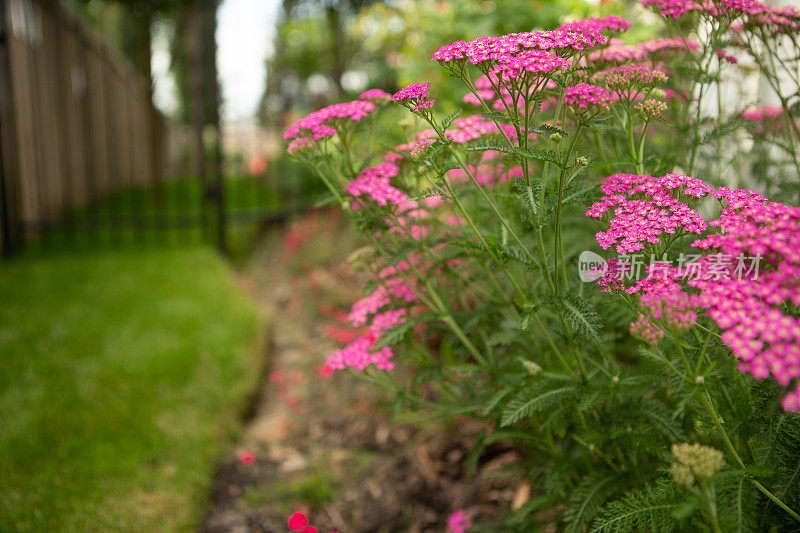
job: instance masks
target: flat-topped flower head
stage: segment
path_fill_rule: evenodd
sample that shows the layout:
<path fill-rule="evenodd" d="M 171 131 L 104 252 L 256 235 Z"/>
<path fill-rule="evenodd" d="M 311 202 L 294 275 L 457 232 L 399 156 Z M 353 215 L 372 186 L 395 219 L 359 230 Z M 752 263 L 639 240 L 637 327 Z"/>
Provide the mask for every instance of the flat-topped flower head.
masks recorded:
<path fill-rule="evenodd" d="M 588 31 L 601 32 L 606 31 L 610 33 L 620 33 L 630 29 L 631 25 L 628 21 L 621 17 L 617 16 L 607 16 L 600 18 L 587 18 L 563 24 L 557 29 L 567 31 Z"/>
<path fill-rule="evenodd" d="M 372 167 L 364 168 L 356 179 L 347 185 L 346 189 L 350 195 L 357 197 L 365 195 L 381 206 L 386 206 L 390 204 L 398 205 L 407 200 L 408 196 L 404 193 L 390 184 L 390 180 L 398 174 L 399 170 L 398 166 L 390 162 L 384 162 Z M 356 208 L 360 205 L 356 203 L 352 205 Z"/>
<path fill-rule="evenodd" d="M 407 86 L 392 95 L 391 100 L 404 106 L 419 114 L 423 113 L 434 105 L 435 100 L 428 98 L 430 83 L 421 83 L 417 82 Z"/>
<path fill-rule="evenodd" d="M 641 0 L 641 5 L 652 9 L 665 17 L 669 17 L 676 19 L 693 12 L 698 12 L 703 9 L 702 4 L 694 0 Z"/>
<path fill-rule="evenodd" d="M 375 105 L 371 102 L 359 100 L 334 104 L 313 112 L 298 120 L 287 129 L 283 136 L 284 140 L 290 140 L 302 136 L 314 135 L 313 130 L 321 126 L 346 127 L 349 122 L 356 122 L 367 116 L 375 109 Z M 318 130 L 327 132 L 330 130 Z"/>
<path fill-rule="evenodd" d="M 431 84 L 428 82 L 425 83 L 415 82 L 399 90 L 391 96 L 391 100 L 395 102 L 418 101 L 427 98 L 429 90 Z"/>
<path fill-rule="evenodd" d="M 667 109 L 668 107 L 666 103 L 656 99 L 650 98 L 642 102 L 635 104 L 634 108 L 640 117 L 647 122 L 660 118 Z"/>
<path fill-rule="evenodd" d="M 513 79 L 522 78 L 529 74 L 537 75 L 544 74 L 548 74 L 561 69 L 569 67 L 571 63 L 568 59 L 543 50 L 531 49 L 521 51 L 516 55 L 505 57 L 499 59 L 495 72 L 505 79 Z"/>
<path fill-rule="evenodd" d="M 696 41 L 679 38 L 658 38 L 635 44 L 628 44 L 623 41 L 614 39 L 606 48 L 589 53 L 588 60 L 591 64 L 606 63 L 625 63 L 632 62 L 657 61 L 669 58 L 678 54 L 692 52 L 698 49 L 699 45 Z"/>
<path fill-rule="evenodd" d="M 600 188 L 605 195 L 587 210 L 586 216 L 600 218 L 610 214 L 609 229 L 595 234 L 598 243 L 604 250 L 614 246 L 619 254 L 632 253 L 644 249 L 646 244 L 660 243 L 663 234 L 674 234 L 680 232 L 701 234 L 708 226 L 699 212 L 687 205 L 697 198 L 702 198 L 714 190 L 699 179 L 671 173 L 661 177 L 621 174 L 617 174 L 608 177 Z"/>
<path fill-rule="evenodd" d="M 620 101 L 633 101 L 641 97 L 642 93 L 651 90 L 658 85 L 667 81 L 668 77 L 665 73 L 642 64 L 626 64 L 605 69 L 594 74 L 591 78 L 592 83 L 603 86 L 609 90 L 614 92 Z"/>
<path fill-rule="evenodd" d="M 433 53 L 432 60 L 440 62 L 443 66 L 452 62 L 463 62 L 466 58 L 467 43 L 463 40 L 459 40 L 441 47 Z"/>
<path fill-rule="evenodd" d="M 748 129 L 754 136 L 762 136 L 770 134 L 780 134 L 786 131 L 787 126 L 784 114 L 784 109 L 779 106 L 764 105 L 759 107 L 752 106 L 748 108 L 741 113 L 741 118 L 749 122 Z"/>
<path fill-rule="evenodd" d="M 383 103 L 388 101 L 392 98 L 390 94 L 382 90 L 377 88 L 373 88 L 366 91 L 360 94 L 359 98 L 362 100 L 366 100 L 376 104 L 379 103 Z"/>
<path fill-rule="evenodd" d="M 310 148 L 314 145 L 314 140 L 309 137 L 302 136 L 293 139 L 289 144 L 286 150 L 288 154 L 292 155 L 301 153 Z"/>
<path fill-rule="evenodd" d="M 664 16 L 677 19 L 692 13 L 697 13 L 705 17 L 732 19 L 745 15 L 757 15 L 771 11 L 769 6 L 757 0 L 641 0 L 642 5 L 650 8 Z"/>
<path fill-rule="evenodd" d="M 608 109 L 614 102 L 614 96 L 601 87 L 594 85 L 585 83 L 581 83 L 567 88 L 564 93 L 564 102 L 575 110 L 587 110 L 592 109 L 597 110 Z"/>
<path fill-rule="evenodd" d="M 800 31 L 800 9 L 793 6 L 774 7 L 765 5 L 765 10 L 761 13 L 753 14 L 745 18 L 741 26 L 750 29 L 765 30 L 761 35 L 771 37 L 779 37 L 783 35 L 788 35 L 795 34 Z"/>
<path fill-rule="evenodd" d="M 721 338 L 739 360 L 739 369 L 763 380 L 771 375 L 785 388 L 800 378 L 800 320 L 786 309 L 800 305 L 800 208 L 769 202 L 759 194 L 746 189 L 732 190 L 724 186 L 713 193 L 725 205 L 719 219 L 711 222 L 719 231 L 695 242 L 691 245 L 708 253 L 699 262 L 714 269 L 716 276 L 689 280 L 688 284 L 700 290 L 700 304 L 723 331 Z M 783 399 L 784 409 L 800 411 L 800 389 L 796 388 Z"/>

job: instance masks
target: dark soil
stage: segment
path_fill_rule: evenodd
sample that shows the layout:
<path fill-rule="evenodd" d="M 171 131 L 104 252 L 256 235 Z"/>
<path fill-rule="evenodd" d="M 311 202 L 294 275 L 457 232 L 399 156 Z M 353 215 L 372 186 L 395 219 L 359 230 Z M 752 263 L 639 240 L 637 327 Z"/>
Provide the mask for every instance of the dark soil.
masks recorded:
<path fill-rule="evenodd" d="M 334 529 L 340 532 L 444 532 L 448 515 L 461 507 L 475 521 L 490 522 L 499 518 L 504 507 L 520 505 L 529 498 L 530 488 L 507 475 L 503 467 L 517 460 L 517 452 L 502 445 L 493 445 L 479 457 L 472 457 L 473 439 L 484 429 L 480 423 L 465 419 L 445 428 L 439 420 L 394 422 L 390 417 L 391 405 L 378 389 L 364 383 L 363 376 L 341 372 L 329 377 L 320 369 L 326 356 L 342 344 L 330 338 L 347 336 L 346 314 L 351 304 L 361 296 L 364 280 L 345 260 L 357 244 L 350 230 L 335 214 L 321 212 L 294 222 L 287 230 L 269 236 L 242 273 L 242 282 L 271 319 L 273 336 L 267 377 L 239 442 L 218 469 L 213 483 L 212 502 L 200 532 L 287 532 L 287 517 L 294 511 L 304 511 L 321 533 Z"/>

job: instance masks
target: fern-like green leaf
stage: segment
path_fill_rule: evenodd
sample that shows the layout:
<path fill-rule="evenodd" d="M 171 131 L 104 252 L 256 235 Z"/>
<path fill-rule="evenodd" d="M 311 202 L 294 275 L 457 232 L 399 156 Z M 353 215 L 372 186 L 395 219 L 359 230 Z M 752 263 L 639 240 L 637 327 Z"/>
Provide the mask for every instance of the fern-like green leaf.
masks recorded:
<path fill-rule="evenodd" d="M 566 318 L 573 327 L 594 342 L 600 343 L 600 333 L 602 329 L 602 324 L 600 316 L 592 304 L 586 299 L 572 295 L 565 295 L 560 302 Z"/>
<path fill-rule="evenodd" d="M 605 475 L 594 474 L 585 477 L 570 495 L 570 504 L 562 517 L 567 524 L 565 531 L 569 533 L 581 533 L 585 531 L 600 508 L 612 495 L 617 475 Z"/>
<path fill-rule="evenodd" d="M 550 380 L 545 380 L 521 392 L 514 397 L 503 412 L 500 426 L 507 426 L 540 411 L 544 410 L 576 392 L 576 385 Z"/>
<path fill-rule="evenodd" d="M 649 490 L 637 490 L 628 492 L 620 499 L 609 503 L 602 509 L 592 525 L 591 533 L 628 532 L 640 532 L 644 531 L 665 532 L 673 531 L 677 525 L 672 514 L 679 504 L 676 497 L 675 484 L 670 480 L 665 480 Z"/>

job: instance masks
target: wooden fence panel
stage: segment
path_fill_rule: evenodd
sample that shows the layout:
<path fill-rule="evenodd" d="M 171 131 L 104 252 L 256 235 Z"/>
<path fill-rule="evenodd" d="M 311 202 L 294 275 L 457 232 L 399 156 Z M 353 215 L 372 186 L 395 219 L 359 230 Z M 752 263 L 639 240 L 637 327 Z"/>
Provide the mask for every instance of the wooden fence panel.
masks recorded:
<path fill-rule="evenodd" d="M 163 155 L 152 153 L 157 143 L 150 137 L 156 133 L 149 127 L 152 105 L 145 79 L 84 24 L 55 0 L 0 0 L 0 8 L 6 11 L 8 68 L 0 74 L 12 92 L 10 96 L 13 127 L 0 138 L 3 144 L 1 154 L 5 159 L 14 154 L 13 173 L 6 171 L 3 179 L 12 179 L 16 196 L 17 216 L 26 234 L 30 235 L 63 222 L 73 211 L 133 184 L 146 184 L 154 181 L 155 163 Z"/>

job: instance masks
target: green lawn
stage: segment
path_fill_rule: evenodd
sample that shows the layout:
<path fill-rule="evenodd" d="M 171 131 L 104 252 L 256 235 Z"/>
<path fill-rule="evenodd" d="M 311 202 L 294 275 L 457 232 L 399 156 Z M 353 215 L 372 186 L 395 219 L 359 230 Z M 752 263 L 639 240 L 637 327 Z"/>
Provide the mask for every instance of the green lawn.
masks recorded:
<path fill-rule="evenodd" d="M 216 460 L 225 444 L 235 435 L 241 411 L 256 382 L 263 356 L 262 324 L 250 299 L 238 290 L 228 267 L 210 250 L 194 247 L 181 249 L 102 251 L 79 256 L 31 257 L 0 264 L 0 498 L 0 531 L 74 531 L 97 530 L 155 531 L 191 529 L 201 517 Z"/>

